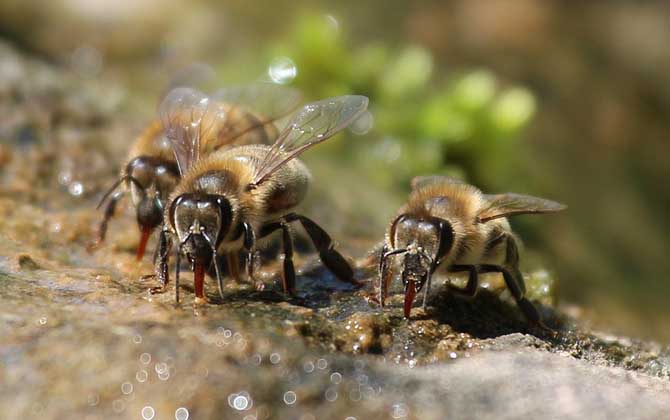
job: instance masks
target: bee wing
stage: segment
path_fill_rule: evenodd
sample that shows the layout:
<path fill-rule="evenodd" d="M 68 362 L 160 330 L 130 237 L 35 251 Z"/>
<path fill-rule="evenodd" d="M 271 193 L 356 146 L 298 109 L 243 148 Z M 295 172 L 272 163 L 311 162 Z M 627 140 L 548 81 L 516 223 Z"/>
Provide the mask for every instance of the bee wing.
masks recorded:
<path fill-rule="evenodd" d="M 487 195 L 482 195 L 486 203 L 483 209 L 478 213 L 479 222 L 484 223 L 497 218 L 523 214 L 550 213 L 564 210 L 566 206 L 557 202 L 532 196 L 510 193 L 505 194 Z"/>
<path fill-rule="evenodd" d="M 414 190 L 425 187 L 430 185 L 441 184 L 466 184 L 466 182 L 462 180 L 448 176 L 436 175 L 431 176 L 418 176 L 414 177 L 411 181 L 411 186 L 412 190 Z"/>
<path fill-rule="evenodd" d="M 238 110 L 248 113 L 247 124 L 240 124 L 232 118 L 220 128 L 218 135 L 217 148 L 233 143 L 241 136 L 272 123 L 285 116 L 296 108 L 303 97 L 299 90 L 271 83 L 257 83 L 255 84 L 227 87 L 216 92 L 212 95 L 212 99 L 225 104 L 230 107 L 227 112 L 231 115 L 235 115 Z"/>
<path fill-rule="evenodd" d="M 273 173 L 284 164 L 297 156 L 310 147 L 322 142 L 336 134 L 355 120 L 366 110 L 368 103 L 368 98 L 364 96 L 351 95 L 331 98 L 308 104 L 296 113 L 259 164 L 252 185 L 257 185 L 263 182 Z"/>
<path fill-rule="evenodd" d="M 200 139 L 206 136 L 219 119 L 225 118 L 225 111 L 221 103 L 212 100 L 205 94 L 193 88 L 179 87 L 170 91 L 159 106 L 159 115 L 165 134 L 171 145 L 181 174 L 185 174 L 194 163 L 199 159 L 200 147 Z"/>

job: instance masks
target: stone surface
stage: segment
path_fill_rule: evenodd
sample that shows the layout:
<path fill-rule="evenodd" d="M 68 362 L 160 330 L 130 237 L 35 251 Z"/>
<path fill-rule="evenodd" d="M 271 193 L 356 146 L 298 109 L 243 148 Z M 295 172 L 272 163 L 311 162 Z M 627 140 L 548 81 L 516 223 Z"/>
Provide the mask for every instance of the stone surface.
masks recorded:
<path fill-rule="evenodd" d="M 125 114 L 105 96 L 44 63 L 24 59 L 7 46 L 0 46 L 0 108 L 12 111 L 1 116 L 0 235 L 0 418 L 154 418 L 158 419 L 213 418 L 422 418 L 658 419 L 670 413 L 670 352 L 667 347 L 588 331 L 577 322 L 550 307 L 542 295 L 542 314 L 557 333 L 555 337 L 527 328 L 516 307 L 493 290 L 482 290 L 473 301 L 447 296 L 438 286 L 426 310 L 414 308 L 412 321 L 403 320 L 398 295 L 384 312 L 368 302 L 369 286 L 357 291 L 336 281 L 307 255 L 299 257 L 298 297 L 287 298 L 276 291 L 276 263 L 263 266 L 267 289 L 259 293 L 246 284 L 227 284 L 224 301 L 216 296 L 214 284 L 206 285 L 213 304 L 195 305 L 189 274 L 184 274 L 181 305 L 174 305 L 173 287 L 165 295 L 149 296 L 146 290 L 155 284 L 140 277 L 153 271 L 149 258 L 139 264 L 133 260 L 137 234 L 132 214 L 128 210 L 112 221 L 107 244 L 93 255 L 85 252 L 100 214 L 95 211 L 95 199 L 112 183 L 128 142 L 119 142 L 133 133 Z M 22 76 L 11 80 L 17 68 Z"/>

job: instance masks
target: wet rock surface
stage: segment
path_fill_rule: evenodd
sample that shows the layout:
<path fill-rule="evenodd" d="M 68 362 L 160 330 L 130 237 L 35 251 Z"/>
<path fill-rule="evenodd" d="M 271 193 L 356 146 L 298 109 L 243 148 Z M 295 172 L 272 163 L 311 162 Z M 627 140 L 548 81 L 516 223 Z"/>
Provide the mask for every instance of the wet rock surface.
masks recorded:
<path fill-rule="evenodd" d="M 6 45 L 0 45 L 0 108 L 12 111 L 0 119 L 2 142 L 0 150 L 0 248 L 0 410 L 3 418 L 238 418 L 396 418 L 547 418 L 658 419 L 670 412 L 670 349 L 659 345 L 586 331 L 578 322 L 552 308 L 542 287 L 529 287 L 548 324 L 558 332 L 555 336 L 527 328 L 516 307 L 495 289 L 495 279 L 471 301 L 447 295 L 438 286 L 426 309 L 414 308 L 412 321 L 402 319 L 401 303 L 396 295 L 384 312 L 368 302 L 371 286 L 358 290 L 338 283 L 307 255 L 299 259 L 298 296 L 290 299 L 277 292 L 275 264 L 263 266 L 267 289 L 259 293 L 247 284 L 227 283 L 224 300 L 217 297 L 213 283 L 207 284 L 211 304 L 195 305 L 189 274 L 184 274 L 181 305 L 174 304 L 174 287 L 167 294 L 151 296 L 146 291 L 155 283 L 140 278 L 153 270 L 148 257 L 141 264 L 133 261 L 138 232 L 130 211 L 114 219 L 106 246 L 91 255 L 85 250 L 100 215 L 95 210 L 95 200 L 114 179 L 132 131 L 126 114 L 106 96 L 48 65 L 21 57 Z M 8 78 L 18 68 L 21 78 Z"/>

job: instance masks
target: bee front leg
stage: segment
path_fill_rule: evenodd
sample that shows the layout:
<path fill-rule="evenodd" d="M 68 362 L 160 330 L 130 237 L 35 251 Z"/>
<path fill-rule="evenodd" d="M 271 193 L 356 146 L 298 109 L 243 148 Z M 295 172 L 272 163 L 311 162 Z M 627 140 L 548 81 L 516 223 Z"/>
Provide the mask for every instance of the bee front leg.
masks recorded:
<path fill-rule="evenodd" d="M 346 260 L 338 251 L 334 249 L 334 241 L 320 226 L 310 219 L 302 215 L 292 213 L 285 216 L 284 219 L 287 222 L 299 221 L 307 233 L 318 252 L 322 262 L 339 280 L 360 286 L 363 284 L 354 278 L 354 273 L 352 268 Z"/>
<path fill-rule="evenodd" d="M 122 191 L 117 193 L 113 195 L 106 206 L 102 221 L 100 223 L 98 230 L 97 236 L 95 240 L 87 246 L 87 251 L 92 252 L 96 250 L 101 246 L 105 239 L 109 221 L 114 215 L 116 210 L 117 205 L 123 195 Z"/>
<path fill-rule="evenodd" d="M 169 253 L 172 245 L 167 229 L 162 229 L 159 236 L 155 261 L 155 276 L 158 280 L 161 286 L 154 287 L 148 290 L 152 294 L 157 294 L 166 292 L 169 279 L 168 270 Z"/>

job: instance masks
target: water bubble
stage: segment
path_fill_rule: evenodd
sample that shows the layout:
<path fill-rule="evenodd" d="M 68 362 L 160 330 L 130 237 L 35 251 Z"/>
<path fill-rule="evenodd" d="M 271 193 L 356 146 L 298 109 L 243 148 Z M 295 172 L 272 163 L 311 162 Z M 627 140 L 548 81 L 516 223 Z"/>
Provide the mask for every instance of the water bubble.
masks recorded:
<path fill-rule="evenodd" d="M 155 365 L 155 369 L 156 373 L 160 375 L 162 373 L 167 372 L 168 368 L 167 364 L 162 362 L 160 363 L 156 363 Z"/>
<path fill-rule="evenodd" d="M 148 365 L 151 361 L 151 355 L 148 353 L 144 353 L 140 355 L 140 362 L 143 364 Z"/>
<path fill-rule="evenodd" d="M 58 174 L 58 181 L 61 185 L 65 186 L 69 185 L 72 179 L 72 173 L 67 171 L 63 171 Z"/>
<path fill-rule="evenodd" d="M 260 365 L 262 361 L 262 357 L 261 355 L 257 353 L 258 354 L 254 354 L 251 359 L 252 364 L 258 366 Z"/>
<path fill-rule="evenodd" d="M 401 403 L 397 403 L 392 406 L 392 410 L 391 415 L 394 419 L 398 419 L 405 418 L 407 417 L 409 413 L 409 409 L 405 404 Z"/>
<path fill-rule="evenodd" d="M 303 368 L 306 373 L 311 373 L 314 371 L 315 367 L 314 363 L 312 361 L 308 361 L 303 364 Z"/>
<path fill-rule="evenodd" d="M 277 364 L 280 362 L 281 358 L 279 354 L 277 353 L 272 353 L 270 356 L 270 362 L 273 364 Z"/>
<path fill-rule="evenodd" d="M 121 390 L 124 395 L 128 395 L 132 393 L 133 391 L 133 385 L 129 382 L 124 382 L 121 386 Z"/>
<path fill-rule="evenodd" d="M 40 325 L 45 325 L 47 322 L 47 318 L 48 317 L 44 316 L 40 318 L 38 322 L 39 322 Z"/>
<path fill-rule="evenodd" d="M 356 119 L 349 127 L 350 131 L 357 135 L 363 135 L 369 132 L 373 128 L 374 124 L 374 117 L 370 111 L 365 111 L 361 116 Z"/>
<path fill-rule="evenodd" d="M 334 31 L 339 31 L 339 27 L 340 27 L 338 20 L 332 15 L 331 14 L 327 14 L 326 13 L 325 18 L 327 22 L 331 27 Z"/>
<path fill-rule="evenodd" d="M 223 334 L 225 338 L 230 338 L 232 335 L 232 331 L 230 330 L 225 330 Z"/>
<path fill-rule="evenodd" d="M 178 420 L 188 420 L 189 416 L 189 412 L 187 408 L 181 407 L 175 411 L 175 419 Z"/>
<path fill-rule="evenodd" d="M 233 400 L 233 408 L 234 408 L 239 411 L 243 411 L 246 410 L 249 404 L 249 400 L 245 396 L 241 395 L 237 395 Z"/>
<path fill-rule="evenodd" d="M 84 187 L 82 183 L 78 182 L 73 182 L 73 183 L 69 185 L 68 190 L 71 195 L 76 196 L 81 196 L 84 191 Z"/>
<path fill-rule="evenodd" d="M 295 64 L 289 57 L 276 57 L 270 64 L 268 68 L 268 75 L 274 83 L 283 84 L 289 83 L 296 77 L 298 72 Z"/>
<path fill-rule="evenodd" d="M 327 360 L 323 359 L 319 359 L 317 362 L 317 368 L 321 370 L 323 370 L 327 368 L 328 364 Z"/>
<path fill-rule="evenodd" d="M 167 369 L 166 371 L 162 372 L 157 375 L 160 380 L 162 381 L 166 381 L 168 380 L 170 376 L 170 373 Z"/>
<path fill-rule="evenodd" d="M 338 372 L 335 372 L 330 375 L 330 379 L 333 384 L 337 384 L 341 383 L 342 379 L 342 375 Z"/>
<path fill-rule="evenodd" d="M 135 334 L 133 338 L 133 342 L 136 344 L 138 344 L 142 343 L 142 336 L 139 334 Z"/>
<path fill-rule="evenodd" d="M 87 398 L 87 402 L 89 406 L 94 406 L 98 405 L 99 401 L 99 396 L 98 394 L 90 393 Z"/>
<path fill-rule="evenodd" d="M 141 415 L 144 420 L 151 420 L 153 419 L 155 415 L 155 411 L 153 407 L 149 406 L 145 406 L 141 411 Z"/>
<path fill-rule="evenodd" d="M 288 405 L 292 405 L 296 402 L 297 398 L 296 392 L 292 391 L 287 391 L 284 395 L 283 397 L 284 403 Z"/>
<path fill-rule="evenodd" d="M 146 370 L 139 370 L 136 374 L 136 380 L 141 383 L 145 382 L 148 378 L 148 374 Z"/>
<path fill-rule="evenodd" d="M 357 420 L 356 417 L 350 416 L 345 419 L 346 420 Z"/>
<path fill-rule="evenodd" d="M 328 388 L 325 393 L 325 397 L 327 401 L 332 402 L 336 400 L 338 396 L 338 395 L 337 391 L 334 388 L 330 387 L 332 388 Z"/>
<path fill-rule="evenodd" d="M 115 413 L 120 413 L 124 411 L 125 409 L 125 403 L 123 400 L 119 399 L 112 401 L 112 408 Z"/>

